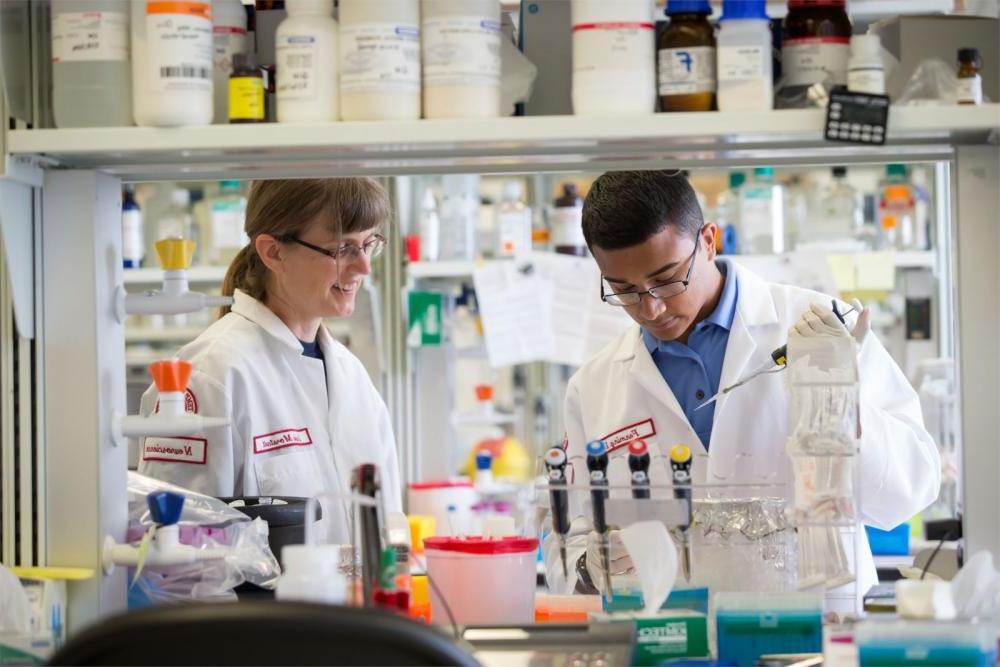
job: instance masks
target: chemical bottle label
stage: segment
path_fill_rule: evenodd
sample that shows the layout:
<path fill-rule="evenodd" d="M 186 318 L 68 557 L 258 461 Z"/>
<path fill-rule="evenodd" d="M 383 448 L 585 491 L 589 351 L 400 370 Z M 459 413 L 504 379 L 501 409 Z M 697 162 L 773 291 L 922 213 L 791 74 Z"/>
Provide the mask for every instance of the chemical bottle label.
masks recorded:
<path fill-rule="evenodd" d="M 240 120 L 263 121 L 265 117 L 265 93 L 263 79 L 259 77 L 246 77 L 240 76 L 229 79 L 229 120 Z"/>
<path fill-rule="evenodd" d="M 854 69 L 849 72 L 848 77 L 848 91 L 864 93 L 875 95 L 885 95 L 885 77 L 884 70 L 880 68 L 870 68 L 868 69 Z"/>
<path fill-rule="evenodd" d="M 514 257 L 525 253 L 531 249 L 531 222 L 530 211 L 526 210 L 499 212 L 496 215 L 497 255 L 503 257 Z"/>
<path fill-rule="evenodd" d="M 54 15 L 52 25 L 52 63 L 102 61 L 128 61 L 128 17 L 124 12 L 101 11 L 61 13 Z"/>
<path fill-rule="evenodd" d="M 556 207 L 553 213 L 551 229 L 551 241 L 553 246 L 586 246 L 582 225 L 582 207 Z"/>
<path fill-rule="evenodd" d="M 340 30 L 340 87 L 342 92 L 394 92 L 419 94 L 421 83 L 420 50 L 420 28 L 415 25 L 400 25 L 392 23 L 364 23 L 342 26 Z"/>
<path fill-rule="evenodd" d="M 236 54 L 240 54 L 248 52 L 247 31 L 239 26 L 225 26 L 215 25 L 213 29 L 213 64 L 216 71 L 224 73 L 227 77 L 232 71 L 232 57 Z"/>
<path fill-rule="evenodd" d="M 318 95 L 318 44 L 315 37 L 308 35 L 286 35 L 276 44 L 277 68 L 277 88 L 276 93 L 280 102 L 311 102 L 316 100 Z"/>
<path fill-rule="evenodd" d="M 975 77 L 957 78 L 957 91 L 958 97 L 957 102 L 965 104 L 973 104 L 978 105 L 982 104 L 982 80 L 980 75 L 976 73 Z"/>
<path fill-rule="evenodd" d="M 579 23 L 573 25 L 573 72 L 598 71 L 612 69 L 624 69 L 639 72 L 649 67 L 655 57 L 653 39 L 654 24 L 650 22 L 638 21 L 634 22 L 613 22 Z"/>
<path fill-rule="evenodd" d="M 687 47 L 679 48 L 661 49 L 658 54 L 659 66 L 658 75 L 659 95 L 665 96 L 715 92 L 717 87 L 716 76 L 716 51 L 714 47 Z"/>
<path fill-rule="evenodd" d="M 144 256 L 143 219 L 141 211 L 136 209 L 122 211 L 123 235 L 122 255 L 125 260 L 134 260 L 136 267 Z"/>
<path fill-rule="evenodd" d="M 431 18 L 423 20 L 423 34 L 424 80 L 425 86 L 499 86 L 501 63 L 500 57 L 501 41 L 500 24 L 491 18 L 482 16 L 450 16 L 437 18 Z"/>
<path fill-rule="evenodd" d="M 759 80 L 766 74 L 766 59 L 771 57 L 770 50 L 760 46 L 724 46 L 718 48 L 718 78 L 720 82 L 726 81 Z"/>
<path fill-rule="evenodd" d="M 846 85 L 848 62 L 850 51 L 849 38 L 833 37 L 803 38 L 784 41 L 782 45 L 782 74 L 785 85 L 795 86 L 810 85 L 830 78 L 834 85 Z"/>
<path fill-rule="evenodd" d="M 211 6 L 204 2 L 163 2 L 151 1 L 146 3 L 148 79 L 148 89 L 155 92 L 182 90 L 211 90 L 213 61 L 213 32 Z"/>

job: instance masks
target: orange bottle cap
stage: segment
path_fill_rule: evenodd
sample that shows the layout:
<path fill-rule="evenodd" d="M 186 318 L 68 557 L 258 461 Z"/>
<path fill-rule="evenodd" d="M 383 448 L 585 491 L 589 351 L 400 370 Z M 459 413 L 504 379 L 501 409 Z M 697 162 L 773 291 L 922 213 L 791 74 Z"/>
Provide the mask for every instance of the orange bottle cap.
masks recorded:
<path fill-rule="evenodd" d="M 482 401 L 489 401 L 493 399 L 493 387 L 490 385 L 477 385 L 475 389 L 477 400 Z"/>
<path fill-rule="evenodd" d="M 162 360 L 150 364 L 149 370 L 160 393 L 173 392 L 184 392 L 188 384 L 192 370 L 192 363 L 174 358 L 173 360 Z"/>

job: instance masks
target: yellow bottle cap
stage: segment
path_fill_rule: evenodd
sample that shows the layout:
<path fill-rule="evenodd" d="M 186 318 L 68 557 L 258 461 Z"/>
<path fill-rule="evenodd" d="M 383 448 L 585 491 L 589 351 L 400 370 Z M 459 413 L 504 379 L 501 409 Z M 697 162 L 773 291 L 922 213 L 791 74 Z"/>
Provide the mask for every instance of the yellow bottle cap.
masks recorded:
<path fill-rule="evenodd" d="M 689 447 L 683 444 L 678 444 L 670 449 L 670 457 L 673 462 L 678 463 L 685 463 L 691 460 L 692 455 Z"/>
<path fill-rule="evenodd" d="M 179 238 L 161 239 L 155 243 L 155 249 L 163 269 L 170 271 L 175 271 L 187 269 L 192 261 L 196 246 L 195 241 Z"/>

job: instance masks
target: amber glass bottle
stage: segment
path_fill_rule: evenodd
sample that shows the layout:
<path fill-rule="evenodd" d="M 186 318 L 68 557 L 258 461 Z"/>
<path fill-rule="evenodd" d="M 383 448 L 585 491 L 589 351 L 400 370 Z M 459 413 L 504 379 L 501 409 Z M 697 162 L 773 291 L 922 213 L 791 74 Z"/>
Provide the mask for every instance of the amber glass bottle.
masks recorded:
<path fill-rule="evenodd" d="M 783 23 L 782 48 L 782 75 L 786 86 L 808 86 L 830 78 L 835 85 L 846 85 L 852 25 L 846 10 L 846 0 L 789 0 L 789 11 Z"/>
<path fill-rule="evenodd" d="M 707 18 L 713 12 L 708 0 L 668 0 L 666 13 L 670 20 L 668 27 L 661 34 L 658 41 L 658 89 L 662 111 L 710 111 L 714 109 L 717 84 L 716 71 L 716 42 L 714 28 Z"/>

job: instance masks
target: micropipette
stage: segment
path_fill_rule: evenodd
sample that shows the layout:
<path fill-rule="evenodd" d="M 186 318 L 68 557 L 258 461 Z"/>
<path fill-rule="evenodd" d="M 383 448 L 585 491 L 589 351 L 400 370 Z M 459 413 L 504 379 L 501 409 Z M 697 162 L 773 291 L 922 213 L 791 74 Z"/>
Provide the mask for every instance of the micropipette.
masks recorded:
<path fill-rule="evenodd" d="M 778 372 L 785 369 L 787 365 L 787 343 L 772 351 L 770 360 L 735 383 L 722 389 L 695 408 L 696 411 L 701 409 L 717 400 L 722 396 L 762 375 Z M 854 305 L 844 313 L 839 312 L 836 300 L 832 300 L 832 310 L 837 317 L 846 327 L 846 321 L 844 316 L 858 310 Z"/>
<path fill-rule="evenodd" d="M 553 529 L 557 536 L 564 577 L 568 579 L 566 538 L 569 531 L 568 492 L 565 486 L 567 482 L 565 471 L 568 459 L 565 451 L 560 447 L 552 447 L 545 454 L 545 465 L 547 470 L 550 490 L 550 500 L 552 516 Z"/>
<path fill-rule="evenodd" d="M 682 569 L 687 582 L 691 581 L 691 565 L 689 531 L 692 519 L 692 500 L 691 477 L 692 455 L 690 448 L 682 444 L 678 444 L 671 448 L 670 459 L 674 488 L 673 492 L 676 499 L 686 501 L 687 507 L 687 520 L 685 525 L 680 528 L 682 547 Z"/>
<path fill-rule="evenodd" d="M 586 464 L 590 475 L 591 495 L 594 524 L 594 528 L 599 537 L 601 554 L 604 585 L 604 598 L 610 602 L 613 598 L 610 569 L 610 540 L 605 511 L 605 502 L 608 497 L 608 489 L 607 470 L 609 461 L 605 441 L 594 441 L 587 444 Z"/>
<path fill-rule="evenodd" d="M 650 457 L 647 443 L 641 439 L 630 442 L 628 462 L 632 480 L 632 495 L 634 499 L 650 499 L 649 478 L 648 472 L 650 464 Z"/>

